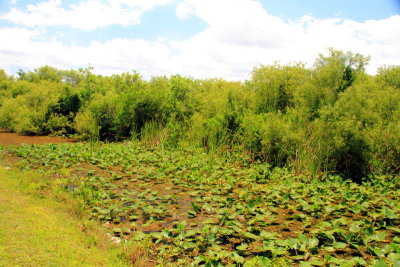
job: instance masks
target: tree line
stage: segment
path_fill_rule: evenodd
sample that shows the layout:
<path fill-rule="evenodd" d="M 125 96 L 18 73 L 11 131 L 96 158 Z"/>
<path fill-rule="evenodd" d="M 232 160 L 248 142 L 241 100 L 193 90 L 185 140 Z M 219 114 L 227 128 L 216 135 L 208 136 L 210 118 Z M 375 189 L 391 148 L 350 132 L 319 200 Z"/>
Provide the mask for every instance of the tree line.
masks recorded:
<path fill-rule="evenodd" d="M 44 134 L 71 135 L 88 140 L 117 141 L 128 139 L 136 139 L 149 144 L 176 147 L 188 145 L 202 147 L 210 151 L 232 149 L 241 151 L 253 159 L 268 163 L 272 166 L 289 167 L 299 173 L 307 173 L 315 176 L 331 172 L 360 181 L 364 178 L 383 174 L 400 175 L 400 66 L 386 66 L 379 68 L 377 75 L 367 75 L 364 69 L 370 59 L 360 54 L 329 49 L 326 55 L 319 55 L 312 66 L 307 68 L 301 63 L 284 65 L 278 64 L 257 66 L 252 71 L 249 79 L 243 82 L 220 79 L 196 79 L 179 75 L 153 77 L 146 81 L 138 72 L 132 72 L 108 76 L 94 74 L 90 68 L 75 70 L 60 70 L 50 66 L 44 66 L 29 72 L 19 71 L 15 77 L 7 75 L 0 69 L 0 127 L 14 132 L 32 135 Z"/>

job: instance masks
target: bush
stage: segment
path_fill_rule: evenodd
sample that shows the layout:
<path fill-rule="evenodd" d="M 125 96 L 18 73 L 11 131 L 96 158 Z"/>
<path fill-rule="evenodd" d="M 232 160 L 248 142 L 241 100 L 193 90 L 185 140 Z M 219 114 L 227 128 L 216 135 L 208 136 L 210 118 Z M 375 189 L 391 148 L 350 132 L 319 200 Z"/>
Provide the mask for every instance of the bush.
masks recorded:
<path fill-rule="evenodd" d="M 400 66 L 385 66 L 378 69 L 378 73 L 377 77 L 378 81 L 387 86 L 390 86 L 395 88 L 400 89 Z"/>
<path fill-rule="evenodd" d="M 361 123 L 354 120 L 337 120 L 332 113 L 324 113 L 321 119 L 317 119 L 313 124 L 312 133 L 310 139 L 310 153 L 320 159 L 319 167 L 321 171 L 337 172 L 346 178 L 352 179 L 356 182 L 361 182 L 363 178 L 368 176 L 370 169 L 369 163 L 370 155 L 370 147 L 368 142 L 362 131 Z"/>
<path fill-rule="evenodd" d="M 71 129 L 73 129 L 73 126 L 69 117 L 57 114 L 50 114 L 50 115 L 47 119 L 44 126 L 46 130 L 47 131 L 55 135 L 65 135 L 69 133 L 71 133 Z"/>
<path fill-rule="evenodd" d="M 86 111 L 79 112 L 76 116 L 74 122 L 74 127 L 77 132 L 81 135 L 83 139 L 94 140 L 99 140 L 99 127 L 97 123 L 96 119 L 93 113 L 89 110 L 84 110 Z"/>
<path fill-rule="evenodd" d="M 98 136 L 100 140 L 114 141 L 119 139 L 119 131 L 117 125 L 117 115 L 120 108 L 120 104 L 117 100 L 117 97 L 115 93 L 111 91 L 105 95 L 101 95 L 97 94 L 94 99 L 90 104 L 89 108 L 95 120 L 97 126 L 98 132 Z M 92 129 L 96 131 L 96 127 Z"/>
<path fill-rule="evenodd" d="M 251 80 L 247 85 L 249 87 L 255 92 L 256 113 L 278 112 L 285 113 L 287 109 L 294 106 L 294 97 L 297 93 L 298 89 L 305 81 L 308 75 L 308 73 L 302 65 L 286 66 L 285 67 L 277 64 L 269 66 L 261 66 L 253 70 Z"/>
<path fill-rule="evenodd" d="M 18 85 L 24 85 L 22 91 L 25 93 L 17 95 L 15 98 L 9 98 L 5 100 L 0 108 L 0 127 L 3 127 L 18 133 L 31 134 L 43 134 L 48 133 L 46 126 L 47 115 L 49 108 L 55 104 L 61 91 L 60 85 L 52 82 L 44 81 L 34 85 L 23 82 Z"/>
<path fill-rule="evenodd" d="M 300 149 L 304 138 L 303 133 L 300 129 L 296 129 L 295 125 L 289 120 L 289 117 L 279 113 L 267 113 L 258 115 L 252 114 L 246 114 L 243 120 L 241 135 L 241 140 L 245 147 L 253 153 L 255 157 L 266 161 L 272 164 L 272 166 L 283 166 L 289 164 L 295 159 L 297 151 Z"/>
<path fill-rule="evenodd" d="M 221 114 L 209 119 L 203 124 L 203 128 L 201 129 L 202 137 L 202 143 L 205 148 L 210 151 L 217 149 L 226 145 L 229 143 L 230 136 L 229 135 L 227 126 L 227 122 L 222 114 Z"/>
<path fill-rule="evenodd" d="M 400 174 L 400 118 L 396 121 L 390 122 L 387 126 L 383 127 L 384 126 L 377 127 L 370 131 L 369 135 L 371 139 L 374 153 L 373 156 L 373 166 L 376 173 L 385 174 Z"/>

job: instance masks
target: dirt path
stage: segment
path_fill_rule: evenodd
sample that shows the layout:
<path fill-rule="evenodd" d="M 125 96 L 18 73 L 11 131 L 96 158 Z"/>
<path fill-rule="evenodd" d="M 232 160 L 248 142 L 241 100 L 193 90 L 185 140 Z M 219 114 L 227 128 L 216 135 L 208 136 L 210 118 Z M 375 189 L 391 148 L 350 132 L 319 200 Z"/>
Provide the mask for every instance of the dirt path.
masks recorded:
<path fill-rule="evenodd" d="M 0 145 L 5 146 L 18 146 L 22 144 L 37 144 L 54 143 L 58 143 L 73 142 L 73 140 L 65 138 L 46 136 L 24 136 L 19 134 L 13 133 L 11 133 L 3 129 L 0 129 Z"/>

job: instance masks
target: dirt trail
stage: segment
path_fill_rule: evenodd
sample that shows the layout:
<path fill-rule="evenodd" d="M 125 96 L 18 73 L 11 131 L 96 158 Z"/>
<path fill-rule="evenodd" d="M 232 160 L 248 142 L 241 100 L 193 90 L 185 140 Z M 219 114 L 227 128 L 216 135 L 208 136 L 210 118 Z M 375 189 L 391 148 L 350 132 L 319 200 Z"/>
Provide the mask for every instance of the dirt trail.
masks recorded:
<path fill-rule="evenodd" d="M 73 142 L 73 140 L 65 138 L 58 137 L 44 136 L 24 136 L 19 134 L 8 132 L 7 130 L 1 129 L 0 130 L 0 145 L 5 146 L 18 146 L 24 144 L 37 144 L 54 143 L 58 143 Z"/>

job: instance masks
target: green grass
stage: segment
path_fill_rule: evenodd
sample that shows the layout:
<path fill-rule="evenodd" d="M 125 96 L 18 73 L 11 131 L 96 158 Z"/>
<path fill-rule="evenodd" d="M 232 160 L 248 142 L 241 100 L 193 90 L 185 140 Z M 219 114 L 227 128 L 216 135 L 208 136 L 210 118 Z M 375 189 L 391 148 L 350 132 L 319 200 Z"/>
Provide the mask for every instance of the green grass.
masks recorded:
<path fill-rule="evenodd" d="M 73 201 L 67 197 L 57 200 L 51 197 L 39 197 L 35 194 L 35 190 L 32 181 L 44 179 L 41 175 L 32 172 L 26 173 L 8 170 L 0 166 L 0 266 L 126 266 L 123 259 L 120 249 L 110 246 L 96 231 L 95 226 L 77 218 Z"/>

